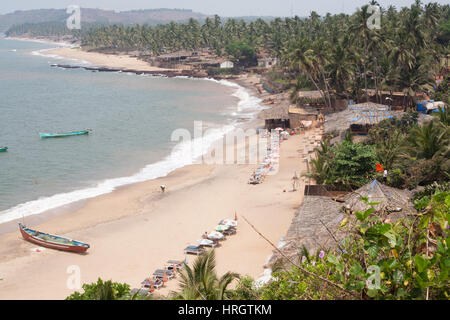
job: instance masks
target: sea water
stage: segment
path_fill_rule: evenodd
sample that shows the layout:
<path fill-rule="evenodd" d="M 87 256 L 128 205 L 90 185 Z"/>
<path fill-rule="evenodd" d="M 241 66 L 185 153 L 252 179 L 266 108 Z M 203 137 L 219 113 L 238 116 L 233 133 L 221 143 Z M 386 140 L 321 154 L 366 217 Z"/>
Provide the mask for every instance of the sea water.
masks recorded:
<path fill-rule="evenodd" d="M 173 170 L 192 163 L 196 157 L 207 151 L 209 145 L 237 127 L 242 119 L 251 119 L 260 108 L 259 100 L 253 97 L 243 88 L 230 82 L 205 79 L 169 78 L 137 75 L 125 73 L 93 72 L 82 69 L 64 69 L 50 66 L 56 63 L 87 65 L 87 61 L 78 61 L 47 54 L 47 49 L 56 46 L 52 44 L 5 39 L 0 38 L 0 146 L 8 146 L 8 152 L 0 154 L 0 223 L 43 212 L 81 200 L 108 193 L 121 186 L 165 176 Z M 178 129 L 185 129 L 193 134 L 195 121 L 202 121 L 204 127 L 212 130 L 203 139 L 202 148 L 193 152 L 188 141 L 171 141 L 172 133 Z M 90 135 L 53 139 L 41 139 L 38 132 L 63 132 L 89 129 L 93 130 Z"/>

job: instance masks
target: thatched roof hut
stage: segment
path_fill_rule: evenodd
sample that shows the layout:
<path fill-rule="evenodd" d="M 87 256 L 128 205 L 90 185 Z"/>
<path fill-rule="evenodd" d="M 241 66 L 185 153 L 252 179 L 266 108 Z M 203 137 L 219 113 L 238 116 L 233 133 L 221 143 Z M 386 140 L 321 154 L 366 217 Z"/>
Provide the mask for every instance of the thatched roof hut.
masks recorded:
<path fill-rule="evenodd" d="M 329 132 L 336 131 L 341 132 L 346 130 L 350 127 L 355 132 L 367 133 L 368 128 L 387 118 L 391 118 L 395 115 L 390 110 L 389 106 L 378 104 L 372 102 L 363 103 L 349 106 L 343 111 L 327 115 L 326 116 L 326 120 L 324 125 L 325 129 L 325 132 Z"/>
<path fill-rule="evenodd" d="M 337 202 L 326 196 L 305 196 L 301 206 L 293 219 L 290 227 L 284 239 L 284 244 L 280 249 L 283 253 L 291 259 L 297 259 L 302 248 L 304 247 L 308 250 L 310 254 L 314 254 L 319 250 L 337 247 L 337 242 L 343 239 L 344 233 L 337 230 L 340 223 L 343 219 L 345 215 L 342 211 L 342 203 Z M 284 260 L 283 256 L 276 250 L 269 262 L 271 266 L 275 261 Z"/>
<path fill-rule="evenodd" d="M 289 115 L 289 105 L 281 105 L 279 106 L 273 107 L 269 109 L 262 110 L 258 115 L 259 119 L 265 120 L 265 125 L 266 129 L 274 129 L 278 127 L 286 128 L 290 128 Z"/>
<path fill-rule="evenodd" d="M 372 207 L 368 205 L 361 200 L 361 197 L 367 197 L 369 202 L 379 202 L 378 205 L 373 206 L 376 212 L 395 220 L 417 213 L 411 201 L 412 195 L 409 191 L 393 188 L 382 184 L 376 180 L 374 181 L 347 195 L 343 199 L 345 202 L 344 208 L 352 212 L 360 211 L 364 211 Z"/>
<path fill-rule="evenodd" d="M 317 119 L 318 112 L 315 108 L 307 106 L 298 107 L 286 105 L 280 105 L 272 108 L 261 111 L 258 116 L 259 119 L 265 120 L 266 129 L 273 129 L 277 127 L 290 128 L 297 128 L 302 127 L 302 121 L 313 121 Z"/>
<path fill-rule="evenodd" d="M 287 105 L 280 105 L 282 106 L 271 107 L 273 108 L 263 110 L 259 113 L 258 118 L 263 120 L 274 119 L 288 120 L 289 118 L 289 106 Z"/>

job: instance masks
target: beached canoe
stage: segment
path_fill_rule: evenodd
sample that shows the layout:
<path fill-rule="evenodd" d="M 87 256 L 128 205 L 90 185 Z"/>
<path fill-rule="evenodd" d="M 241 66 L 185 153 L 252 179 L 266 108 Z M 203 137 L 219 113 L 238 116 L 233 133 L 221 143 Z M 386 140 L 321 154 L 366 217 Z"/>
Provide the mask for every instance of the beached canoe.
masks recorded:
<path fill-rule="evenodd" d="M 67 251 L 71 252 L 82 253 L 86 252 L 90 247 L 89 245 L 81 242 L 58 236 L 44 233 L 34 230 L 27 228 L 19 222 L 19 228 L 22 235 L 24 239 L 33 243 L 41 246 L 59 250 Z"/>
<path fill-rule="evenodd" d="M 0 152 L 6 152 L 8 149 L 8 147 L 0 147 Z"/>
<path fill-rule="evenodd" d="M 43 138 L 53 138 L 64 137 L 80 135 L 84 135 L 89 134 L 89 131 L 91 130 L 85 130 L 81 131 L 78 131 L 62 133 L 45 133 L 39 132 L 40 137 Z"/>

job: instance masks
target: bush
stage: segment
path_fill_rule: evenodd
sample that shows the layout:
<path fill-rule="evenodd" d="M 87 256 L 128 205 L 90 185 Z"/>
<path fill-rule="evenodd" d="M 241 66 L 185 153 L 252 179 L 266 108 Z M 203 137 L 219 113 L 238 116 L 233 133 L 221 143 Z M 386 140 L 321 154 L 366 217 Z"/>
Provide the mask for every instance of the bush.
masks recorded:
<path fill-rule="evenodd" d="M 328 252 L 322 252 L 313 257 L 309 257 L 299 264 L 285 266 L 285 269 L 273 274 L 274 278 L 272 282 L 261 289 L 257 294 L 264 299 L 370 299 L 383 300 L 440 299 L 449 300 L 448 272 L 450 260 L 447 231 L 450 215 L 450 192 L 438 192 L 431 197 L 427 197 L 420 203 L 421 215 L 413 218 L 393 222 L 380 217 L 371 209 L 364 212 L 356 212 L 354 222 L 346 222 L 340 226 L 346 229 L 348 236 L 340 244 L 339 249 Z"/>
<path fill-rule="evenodd" d="M 118 300 L 123 299 L 129 297 L 130 291 L 130 285 L 123 283 L 114 283 L 110 280 L 105 282 L 101 279 L 99 277 L 96 283 L 87 284 L 83 284 L 82 286 L 84 293 L 76 292 L 65 299 L 68 300 Z"/>

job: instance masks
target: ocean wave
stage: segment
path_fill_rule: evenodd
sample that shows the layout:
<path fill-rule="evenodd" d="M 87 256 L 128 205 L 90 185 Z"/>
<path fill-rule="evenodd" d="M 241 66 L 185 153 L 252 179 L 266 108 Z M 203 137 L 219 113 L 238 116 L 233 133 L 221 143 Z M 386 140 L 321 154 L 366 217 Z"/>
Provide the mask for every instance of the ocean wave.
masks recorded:
<path fill-rule="evenodd" d="M 49 210 L 55 209 L 78 201 L 92 198 L 109 193 L 115 190 L 119 187 L 167 176 L 171 172 L 177 169 L 185 166 L 199 163 L 200 158 L 210 150 L 212 144 L 226 134 L 235 129 L 234 125 L 228 125 L 220 128 L 209 129 L 207 134 L 203 137 L 178 143 L 174 148 L 169 156 L 158 162 L 146 166 L 140 171 L 132 176 L 109 179 L 99 183 L 92 187 L 54 195 L 49 197 L 44 197 L 18 205 L 10 209 L 0 212 L 0 223 L 3 223 L 24 217 L 43 213 Z"/>
<path fill-rule="evenodd" d="M 48 48 L 44 49 L 38 50 L 30 52 L 32 55 L 45 57 L 48 58 L 59 60 L 68 61 L 74 62 L 84 66 L 92 65 L 93 64 L 88 61 L 80 59 L 70 58 L 65 57 L 54 54 L 49 54 L 45 52 L 49 51 L 54 50 L 59 48 Z"/>
<path fill-rule="evenodd" d="M 92 187 L 54 195 L 48 197 L 44 197 L 18 205 L 4 211 L 0 212 L 0 223 L 3 223 L 24 217 L 38 214 L 83 200 L 92 198 L 112 192 L 119 187 L 167 176 L 171 172 L 177 169 L 188 165 L 200 163 L 199 161 L 203 155 L 210 151 L 214 143 L 237 128 L 238 121 L 234 120 L 233 122 L 227 125 L 217 128 L 210 127 L 202 137 L 180 142 L 173 148 L 171 154 L 161 161 L 146 166 L 137 173 L 131 176 L 109 179 L 99 183 Z M 216 80 L 205 78 L 200 80 L 214 81 L 223 85 L 235 88 L 237 90 L 232 94 L 239 99 L 237 110 L 233 116 L 237 118 L 244 117 L 252 118 L 255 113 L 263 108 L 259 103 L 261 100 L 250 95 L 246 89 L 234 83 L 224 80 Z"/>

